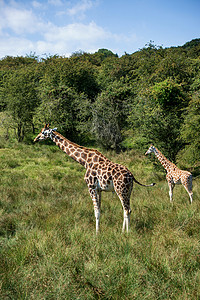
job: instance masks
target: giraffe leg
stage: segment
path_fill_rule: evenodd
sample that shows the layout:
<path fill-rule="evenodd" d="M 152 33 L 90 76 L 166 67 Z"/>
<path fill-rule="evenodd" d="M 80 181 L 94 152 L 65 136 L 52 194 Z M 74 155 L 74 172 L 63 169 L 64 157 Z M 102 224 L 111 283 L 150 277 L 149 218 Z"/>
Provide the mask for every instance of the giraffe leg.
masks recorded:
<path fill-rule="evenodd" d="M 168 182 L 169 190 L 169 192 L 170 202 L 174 201 L 173 200 L 173 191 L 174 185 L 175 184 L 171 183 Z"/>
<path fill-rule="evenodd" d="M 191 187 L 187 187 L 185 184 L 184 187 L 188 193 L 190 198 L 190 204 L 192 204 L 193 199 L 193 195 L 192 188 Z"/>
<path fill-rule="evenodd" d="M 98 234 L 100 227 L 100 215 L 101 199 L 101 191 L 97 191 L 96 189 L 89 188 L 90 195 L 92 199 L 94 207 L 94 211 L 96 222 L 96 234 Z"/>
<path fill-rule="evenodd" d="M 124 234 L 125 228 L 128 234 L 130 223 L 130 213 L 126 211 L 124 211 L 124 217 L 122 231 Z"/>
<path fill-rule="evenodd" d="M 129 186 L 127 186 L 122 184 L 122 186 L 117 185 L 115 186 L 115 190 L 121 202 L 123 208 L 124 214 L 123 224 L 122 228 L 122 232 L 124 232 L 126 230 L 128 234 L 130 223 L 130 212 L 131 214 L 130 205 L 130 199 L 132 188 L 132 183 L 131 181 Z"/>
<path fill-rule="evenodd" d="M 98 234 L 100 227 L 100 215 L 101 199 L 101 192 L 99 192 L 98 194 L 97 192 L 97 197 L 98 209 L 95 204 L 94 204 L 94 208 L 96 221 L 96 234 Z M 94 203 L 94 200 L 93 202 Z"/>
<path fill-rule="evenodd" d="M 192 184 L 192 175 L 189 176 L 183 180 L 182 179 L 182 184 L 189 195 L 190 200 L 190 204 L 192 204 L 193 199 Z"/>

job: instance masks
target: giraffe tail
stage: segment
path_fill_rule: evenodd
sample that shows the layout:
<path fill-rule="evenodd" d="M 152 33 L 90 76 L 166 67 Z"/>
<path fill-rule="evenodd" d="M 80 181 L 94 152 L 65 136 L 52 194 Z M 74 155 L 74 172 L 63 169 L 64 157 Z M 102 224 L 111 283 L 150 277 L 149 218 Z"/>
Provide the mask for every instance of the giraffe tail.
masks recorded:
<path fill-rule="evenodd" d="M 133 178 L 134 182 L 141 186 L 148 187 L 153 186 L 157 183 L 152 183 L 148 185 L 146 185 L 142 184 L 135 179 L 133 175 Z"/>

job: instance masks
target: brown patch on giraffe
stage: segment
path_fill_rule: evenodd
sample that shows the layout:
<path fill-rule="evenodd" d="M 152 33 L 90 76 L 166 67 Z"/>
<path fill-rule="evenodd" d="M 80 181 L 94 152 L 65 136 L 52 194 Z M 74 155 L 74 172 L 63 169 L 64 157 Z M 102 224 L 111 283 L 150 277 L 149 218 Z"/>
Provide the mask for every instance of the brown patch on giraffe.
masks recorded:
<path fill-rule="evenodd" d="M 68 156 L 70 153 L 69 149 L 67 148 L 66 147 L 65 151 Z"/>
<path fill-rule="evenodd" d="M 124 182 L 126 185 L 129 181 L 129 178 L 127 177 L 124 178 Z"/>
<path fill-rule="evenodd" d="M 80 160 L 78 160 L 80 164 L 84 166 L 85 165 L 85 161 L 81 158 L 78 159 Z"/>
<path fill-rule="evenodd" d="M 93 162 L 97 162 L 98 160 L 98 156 L 96 154 L 93 159 Z"/>
<path fill-rule="evenodd" d="M 93 178 L 90 174 L 89 178 L 89 182 L 92 183 L 93 183 Z"/>
<path fill-rule="evenodd" d="M 106 168 L 101 166 L 102 173 L 104 174 L 104 172 L 106 169 Z"/>
<path fill-rule="evenodd" d="M 85 160 L 86 160 L 87 156 L 85 153 L 81 153 L 81 157 Z"/>

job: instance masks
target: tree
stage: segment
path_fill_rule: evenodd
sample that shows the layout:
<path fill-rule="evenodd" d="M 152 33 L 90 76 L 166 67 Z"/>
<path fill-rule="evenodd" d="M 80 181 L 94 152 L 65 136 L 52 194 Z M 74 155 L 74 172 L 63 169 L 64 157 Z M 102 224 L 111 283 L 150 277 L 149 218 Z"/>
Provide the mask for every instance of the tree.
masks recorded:
<path fill-rule="evenodd" d="M 134 128 L 135 136 L 135 143 L 141 148 L 146 148 L 149 143 L 154 143 L 158 147 L 162 148 L 165 153 L 173 162 L 178 152 L 181 148 L 182 144 L 179 138 L 180 130 L 180 126 L 183 119 L 182 116 L 182 109 L 187 102 L 184 97 L 186 97 L 180 85 L 170 79 L 168 79 L 151 87 L 141 92 L 136 98 L 133 104 L 129 119 L 130 121 L 130 125 Z"/>
<path fill-rule="evenodd" d="M 17 130 L 17 138 L 19 142 L 23 141 L 26 129 L 28 125 L 32 125 L 33 114 L 35 109 L 39 103 L 37 93 L 37 89 L 38 79 L 34 69 L 31 67 L 26 66 L 26 67 L 16 69 L 9 72 L 4 76 L 2 83 L 1 93 L 1 97 L 6 105 L 6 109 L 12 118 L 14 122 L 14 126 Z"/>
<path fill-rule="evenodd" d="M 180 137 L 183 142 L 185 146 L 183 150 L 179 152 L 178 158 L 180 163 L 184 163 L 184 165 L 189 166 L 194 166 L 199 164 L 200 160 L 200 106 L 200 91 L 199 91 L 195 93 L 194 93 L 188 107 L 187 106 L 184 122 L 181 128 Z"/>
<path fill-rule="evenodd" d="M 72 138 L 77 139 L 77 134 L 83 132 L 87 129 L 86 122 L 89 118 L 90 113 L 89 109 L 90 105 L 90 102 L 87 97 L 84 93 L 78 93 L 74 88 L 61 84 L 56 85 L 46 85 L 40 88 L 40 96 L 42 101 L 36 112 L 34 116 L 34 122 L 36 126 L 42 123 L 51 123 L 55 126 L 59 126 L 65 134 L 67 136 L 74 137 Z"/>
<path fill-rule="evenodd" d="M 117 113 L 114 109 L 111 103 L 104 98 L 105 94 L 101 94 L 97 99 L 93 105 L 93 109 L 92 112 L 93 116 L 92 125 L 92 132 L 95 136 L 97 143 L 103 146 L 108 149 L 108 148 L 112 148 L 116 149 L 119 144 L 122 140 L 122 136 L 120 130 L 117 118 Z"/>
<path fill-rule="evenodd" d="M 93 132 L 95 135 L 97 142 L 106 147 L 107 148 L 117 148 L 122 140 L 122 131 L 126 128 L 127 124 L 127 118 L 129 113 L 131 98 L 131 88 L 129 84 L 122 78 L 121 80 L 115 81 L 106 88 L 102 93 L 98 95 L 97 99 L 92 107 L 93 121 Z"/>

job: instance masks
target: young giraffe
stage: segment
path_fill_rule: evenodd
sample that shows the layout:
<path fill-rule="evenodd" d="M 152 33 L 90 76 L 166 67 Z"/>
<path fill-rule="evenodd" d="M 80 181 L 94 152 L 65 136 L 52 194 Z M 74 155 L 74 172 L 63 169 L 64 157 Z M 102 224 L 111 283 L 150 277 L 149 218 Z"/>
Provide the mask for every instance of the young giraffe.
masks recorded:
<path fill-rule="evenodd" d="M 152 145 L 151 145 L 147 152 L 144 154 L 146 155 L 150 153 L 154 153 L 155 154 L 157 158 L 165 169 L 167 173 L 166 178 L 168 182 L 169 190 L 170 202 L 172 202 L 173 198 L 173 187 L 174 189 L 175 184 L 182 184 L 188 193 L 190 198 L 190 202 L 191 204 L 193 200 L 192 185 L 192 175 L 191 173 L 187 171 L 181 170 L 173 163 L 168 160 L 157 148 Z"/>
<path fill-rule="evenodd" d="M 44 140 L 48 138 L 52 139 L 53 142 L 68 155 L 76 161 L 86 168 L 85 181 L 88 186 L 89 192 L 93 202 L 96 221 L 96 233 L 98 233 L 100 224 L 101 193 L 103 191 L 115 191 L 121 201 L 124 212 L 123 231 L 126 229 L 128 233 L 131 212 L 130 207 L 130 197 L 133 185 L 133 181 L 142 186 L 152 186 L 155 184 L 148 185 L 144 185 L 138 182 L 134 177 L 130 171 L 124 166 L 113 162 L 109 160 L 103 155 L 99 151 L 80 146 L 70 141 L 57 132 L 57 128 L 52 129 L 46 124 L 45 126 L 34 140 L 34 142 L 37 141 Z"/>

